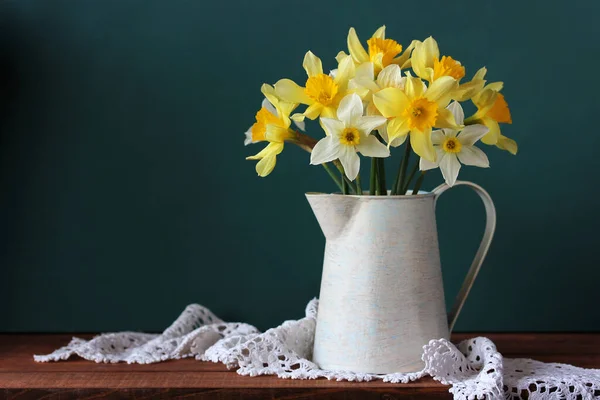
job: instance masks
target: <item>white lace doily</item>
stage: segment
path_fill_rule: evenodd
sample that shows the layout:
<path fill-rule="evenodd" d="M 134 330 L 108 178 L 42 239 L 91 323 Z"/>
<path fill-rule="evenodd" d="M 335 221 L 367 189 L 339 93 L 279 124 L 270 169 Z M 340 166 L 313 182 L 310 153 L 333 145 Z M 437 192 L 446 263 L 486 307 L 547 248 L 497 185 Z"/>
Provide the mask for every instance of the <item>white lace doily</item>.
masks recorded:
<path fill-rule="evenodd" d="M 321 370 L 311 359 L 318 302 L 316 298 L 307 305 L 305 318 L 295 321 L 286 321 L 280 326 L 261 333 L 249 324 L 223 322 L 208 309 L 196 304 L 189 305 L 175 322 L 160 335 L 129 332 L 102 334 L 88 341 L 75 338 L 67 345 L 48 355 L 35 355 L 34 360 L 40 362 L 65 360 L 74 354 L 91 361 L 110 363 L 122 362 L 143 364 L 189 357 L 204 361 L 222 362 L 242 375 L 276 375 L 281 378 L 302 379 L 326 378 L 341 381 L 368 381 L 376 379 L 394 383 L 405 383 L 428 375 L 446 385 L 453 385 L 449 389 L 455 399 L 585 399 L 600 398 L 600 370 L 579 368 L 570 365 L 538 362 L 530 359 L 503 359 L 492 341 L 483 337 L 462 341 L 457 347 L 445 339 L 433 340 L 423 348 L 424 369 L 419 372 L 381 375 Z"/>

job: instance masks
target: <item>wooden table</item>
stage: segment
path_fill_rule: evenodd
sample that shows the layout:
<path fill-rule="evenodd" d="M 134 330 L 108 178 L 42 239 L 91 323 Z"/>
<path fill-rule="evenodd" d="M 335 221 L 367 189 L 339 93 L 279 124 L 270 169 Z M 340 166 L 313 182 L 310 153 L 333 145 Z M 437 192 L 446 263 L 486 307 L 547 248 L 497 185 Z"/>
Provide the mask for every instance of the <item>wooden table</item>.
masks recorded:
<path fill-rule="evenodd" d="M 427 378 L 408 384 L 389 384 L 378 381 L 362 383 L 339 382 L 324 380 L 286 380 L 273 377 L 244 377 L 226 369 L 223 365 L 197 361 L 188 359 L 146 365 L 100 364 L 76 358 L 64 362 L 44 363 L 34 363 L 32 354 L 46 354 L 68 343 L 73 335 L 0 334 L 0 398 L 29 399 L 43 399 L 158 398 L 276 399 L 368 399 L 391 400 L 401 398 L 451 398 L 447 387 Z M 526 357 L 548 362 L 561 362 L 589 368 L 600 368 L 600 334 L 455 334 L 452 338 L 454 342 L 480 335 L 491 338 L 505 357 Z M 92 335 L 76 335 L 84 338 Z"/>

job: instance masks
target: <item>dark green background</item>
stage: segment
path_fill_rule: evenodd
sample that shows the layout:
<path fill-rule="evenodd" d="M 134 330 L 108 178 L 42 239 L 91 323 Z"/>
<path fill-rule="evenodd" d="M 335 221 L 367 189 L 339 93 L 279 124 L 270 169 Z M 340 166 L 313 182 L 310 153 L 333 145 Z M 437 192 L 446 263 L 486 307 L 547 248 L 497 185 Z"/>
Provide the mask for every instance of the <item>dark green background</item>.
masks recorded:
<path fill-rule="evenodd" d="M 244 320 L 263 329 L 303 315 L 305 303 L 318 294 L 324 240 L 302 193 L 335 190 L 322 169 L 308 165 L 308 155 L 288 144 L 273 174 L 264 180 L 255 176 L 254 163 L 243 159 L 263 146 L 242 147 L 243 136 L 261 102 L 260 85 L 286 76 L 301 81 L 305 76 L 300 64 L 307 49 L 322 57 L 327 68 L 333 68 L 336 53 L 345 48 L 348 27 L 355 26 L 364 42 L 380 24 L 388 24 L 388 35 L 406 45 L 413 39 L 434 35 L 443 51 L 464 62 L 469 76 L 485 64 L 490 80 L 503 80 L 514 123 L 503 130 L 521 145 L 518 157 L 487 147 L 492 169 L 464 168 L 460 177 L 482 184 L 494 198 L 499 218 L 496 238 L 456 329 L 484 331 L 600 330 L 598 283 L 599 223 L 597 175 L 600 165 L 599 90 L 600 1 L 378 1 L 319 2 L 162 0 L 76 1 L 2 1 L 0 8 L 0 314 L 0 331 L 58 331 L 163 330 L 189 302 L 202 303 L 227 320 Z M 469 189 L 457 188 L 440 201 L 438 219 L 447 301 L 453 299 L 478 244 L 483 227 L 483 207 Z M 424 186 L 429 189 L 442 181 L 437 171 L 429 176 Z M 389 163 L 389 174 L 398 161 L 398 152 Z"/>

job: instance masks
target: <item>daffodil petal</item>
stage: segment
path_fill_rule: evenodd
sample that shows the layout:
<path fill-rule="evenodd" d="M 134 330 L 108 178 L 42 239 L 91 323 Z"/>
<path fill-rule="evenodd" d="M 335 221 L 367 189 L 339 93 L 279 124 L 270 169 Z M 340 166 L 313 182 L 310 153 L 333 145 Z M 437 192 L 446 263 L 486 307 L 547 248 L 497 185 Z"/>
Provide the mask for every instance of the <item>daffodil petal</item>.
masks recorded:
<path fill-rule="evenodd" d="M 498 148 L 509 151 L 511 154 L 516 155 L 518 151 L 518 146 L 516 142 L 516 141 L 500 134 L 497 144 L 496 144 Z"/>
<path fill-rule="evenodd" d="M 435 39 L 431 36 L 430 36 L 423 41 L 424 52 L 426 56 L 431 63 L 432 66 L 433 64 L 433 59 L 438 59 L 440 58 L 440 54 L 438 45 Z"/>
<path fill-rule="evenodd" d="M 445 139 L 445 135 L 443 131 L 441 130 L 433 130 L 431 134 L 431 140 L 433 144 L 437 145 L 442 144 Z"/>
<path fill-rule="evenodd" d="M 332 136 L 327 136 L 322 139 L 316 144 L 311 153 L 310 164 L 316 165 L 332 161 L 339 158 L 340 149 L 341 145 L 338 139 Z"/>
<path fill-rule="evenodd" d="M 412 99 L 421 97 L 423 95 L 424 87 L 422 80 L 419 78 L 408 75 L 406 78 L 406 81 L 404 85 L 404 90 L 408 98 Z M 434 101 L 436 100 L 431 100 Z"/>
<path fill-rule="evenodd" d="M 308 118 L 312 120 L 316 119 L 322 113 L 324 106 L 320 103 L 313 103 L 305 110 L 303 114 Z"/>
<path fill-rule="evenodd" d="M 458 160 L 456 155 L 452 153 L 446 153 L 439 162 L 439 167 L 441 171 L 446 183 L 450 186 L 454 185 L 458 176 L 461 166 L 460 162 Z"/>
<path fill-rule="evenodd" d="M 336 110 L 337 109 L 331 106 L 326 106 L 328 107 L 323 107 L 323 108 L 320 115 L 322 116 L 320 117 L 331 118 L 335 118 L 337 117 Z"/>
<path fill-rule="evenodd" d="M 389 142 L 388 147 L 397 147 L 403 144 L 406 140 L 408 136 L 407 134 L 403 134 L 394 138 Z"/>
<path fill-rule="evenodd" d="M 337 110 L 337 118 L 348 126 L 353 126 L 355 120 L 359 119 L 363 114 L 363 108 L 362 101 L 357 94 L 349 94 L 341 100 Z"/>
<path fill-rule="evenodd" d="M 429 161 L 421 157 L 419 163 L 419 168 L 421 171 L 425 171 L 433 169 L 438 168 L 438 165 L 435 163 Z"/>
<path fill-rule="evenodd" d="M 401 55 L 397 57 L 392 60 L 392 63 L 398 65 L 402 68 L 400 69 L 405 69 L 410 68 L 411 64 L 411 54 L 415 46 L 418 42 L 419 41 L 413 40 L 409 46 L 405 49 Z"/>
<path fill-rule="evenodd" d="M 399 116 L 406 108 L 409 101 L 405 93 L 401 89 L 395 88 L 385 88 L 373 95 L 373 102 L 381 114 L 387 118 Z"/>
<path fill-rule="evenodd" d="M 336 119 L 330 118 L 320 118 L 320 122 L 327 136 L 339 137 L 345 128 L 344 123 Z"/>
<path fill-rule="evenodd" d="M 344 92 L 347 87 L 349 79 L 355 75 L 355 66 L 352 58 L 349 56 L 342 60 L 339 64 L 337 72 L 335 75 L 334 81 L 338 86 L 340 92 Z"/>
<path fill-rule="evenodd" d="M 488 133 L 489 129 L 484 125 L 478 124 L 474 124 L 476 125 L 471 125 L 467 126 L 462 130 L 458 136 L 460 143 L 466 146 L 471 146 L 479 140 L 486 134 Z"/>
<path fill-rule="evenodd" d="M 460 101 L 465 101 L 470 99 L 483 89 L 485 84 L 485 80 L 479 79 L 474 78 L 472 81 L 459 85 L 453 92 L 451 96 L 453 100 Z"/>
<path fill-rule="evenodd" d="M 431 36 L 423 42 L 416 42 L 411 57 L 411 64 L 415 74 L 422 78 L 431 82 L 433 79 L 433 70 L 434 60 L 439 59 L 439 49 L 435 40 Z"/>
<path fill-rule="evenodd" d="M 303 66 L 309 78 L 316 75 L 323 74 L 322 62 L 321 62 L 320 58 L 315 55 L 310 51 L 308 51 L 305 56 L 303 62 Z"/>
<path fill-rule="evenodd" d="M 388 144 L 395 147 L 404 142 L 404 140 L 398 141 L 398 138 L 404 137 L 405 138 L 409 131 L 409 128 L 406 120 L 402 120 L 398 118 L 395 118 L 388 122 L 387 126 L 388 140 Z"/>
<path fill-rule="evenodd" d="M 364 117 L 357 118 L 354 122 L 352 126 L 360 131 L 363 135 L 368 135 L 375 129 L 385 124 L 386 118 L 382 116 L 366 116 Z"/>
<path fill-rule="evenodd" d="M 283 143 L 270 143 L 258 153 L 252 156 L 246 157 L 246 160 L 259 160 L 264 158 L 274 153 L 275 151 L 280 150 L 275 154 L 279 154 L 283 149 Z M 281 145 L 281 150 L 280 148 L 279 150 L 277 146 L 274 145 Z"/>
<path fill-rule="evenodd" d="M 291 80 L 289 79 L 281 79 L 275 84 L 274 88 L 276 96 L 283 100 L 291 103 L 312 104 L 313 101 L 306 94 L 303 87 L 301 87 Z"/>
<path fill-rule="evenodd" d="M 484 67 L 482 67 L 476 72 L 473 78 L 475 81 L 475 79 L 479 79 L 484 80 L 487 73 L 487 69 Z"/>
<path fill-rule="evenodd" d="M 353 146 L 340 145 L 339 159 L 344 169 L 346 176 L 352 181 L 355 179 L 359 172 L 360 168 L 360 159 Z"/>
<path fill-rule="evenodd" d="M 356 93 L 360 95 L 360 89 L 366 89 L 367 93 L 368 91 L 375 92 L 379 90 L 379 86 L 371 79 L 363 77 L 358 77 L 360 78 L 355 78 L 350 81 L 348 88 L 356 91 Z"/>
<path fill-rule="evenodd" d="M 276 108 L 278 106 L 279 100 L 278 96 L 276 95 L 275 90 L 273 86 L 267 84 L 263 84 L 261 87 L 261 91 L 265 97 L 272 105 L 272 107 Z M 263 100 L 263 106 L 265 106 L 265 102 Z M 270 108 L 264 107 L 268 109 Z M 272 113 L 275 114 L 276 116 L 276 113 Z"/>
<path fill-rule="evenodd" d="M 304 132 L 305 130 L 305 124 L 304 120 L 302 120 L 298 121 L 294 120 L 294 125 L 300 129 L 300 130 Z"/>
<path fill-rule="evenodd" d="M 467 165 L 485 168 L 489 168 L 489 161 L 487 155 L 480 149 L 474 146 L 464 146 L 463 144 L 461 151 L 456 154 L 461 163 Z"/>
<path fill-rule="evenodd" d="M 245 136 L 244 145 L 246 146 L 252 143 L 253 143 L 251 128 L 252 130 L 252 126 L 245 132 Z"/>
<path fill-rule="evenodd" d="M 260 177 L 265 177 L 269 175 L 273 170 L 276 164 L 276 155 L 269 155 L 269 156 L 262 158 L 256 165 L 255 169 L 257 173 Z"/>
<path fill-rule="evenodd" d="M 437 102 L 441 107 L 445 107 L 451 99 L 451 95 L 453 90 L 457 87 L 457 81 L 453 77 L 449 76 L 443 76 L 436 79 L 429 87 L 425 93 L 425 96 L 428 100 Z"/>
<path fill-rule="evenodd" d="M 395 87 L 398 88 L 404 88 L 404 81 L 402 76 L 400 67 L 395 64 L 391 64 L 381 70 L 377 77 L 377 85 L 381 88 Z"/>
<path fill-rule="evenodd" d="M 369 79 L 373 82 L 375 76 L 373 63 L 369 62 L 365 62 L 356 67 L 355 72 L 355 79 L 360 78 L 364 78 Z"/>
<path fill-rule="evenodd" d="M 296 124 L 300 123 L 304 123 L 305 116 L 304 114 L 296 113 L 291 116 L 291 118 Z"/>
<path fill-rule="evenodd" d="M 266 127 L 265 139 L 271 142 L 282 142 L 292 137 L 293 136 L 289 129 L 285 128 L 272 124 L 268 124 Z"/>
<path fill-rule="evenodd" d="M 264 99 L 263 100 L 261 106 L 266 109 L 272 114 L 276 116 L 277 116 L 277 112 L 276 109 L 270 101 L 266 98 Z"/>
<path fill-rule="evenodd" d="M 462 126 L 458 125 L 455 120 L 454 116 L 450 110 L 443 108 L 438 108 L 438 113 L 435 124 L 435 127 L 440 128 L 448 128 L 456 130 L 461 129 Z"/>
<path fill-rule="evenodd" d="M 410 142 L 412 147 L 416 154 L 432 162 L 436 162 L 436 154 L 431 139 L 431 129 L 422 132 L 414 130 L 410 132 Z"/>
<path fill-rule="evenodd" d="M 491 145 L 496 145 L 498 142 L 501 135 L 500 130 L 499 124 L 494 120 L 490 118 L 485 118 L 483 121 L 485 126 L 489 129 L 488 133 L 483 136 L 481 140 L 484 144 Z"/>
<path fill-rule="evenodd" d="M 496 92 L 500 92 L 503 88 L 503 82 L 493 82 L 485 86 L 485 89 L 488 89 Z"/>
<path fill-rule="evenodd" d="M 479 93 L 473 97 L 472 102 L 477 106 L 478 110 L 476 114 L 477 118 L 478 118 L 486 114 L 493 106 L 496 100 L 497 96 L 497 92 L 485 88 Z"/>
<path fill-rule="evenodd" d="M 350 28 L 347 39 L 348 48 L 351 56 L 356 64 L 361 64 L 361 63 L 369 61 L 369 57 L 366 51 L 360 42 L 358 37 L 354 28 Z"/>
<path fill-rule="evenodd" d="M 455 123 L 458 125 L 463 125 L 464 123 L 464 112 L 462 107 L 459 102 L 455 101 L 451 103 L 445 108 L 451 112 L 454 117 Z"/>
<path fill-rule="evenodd" d="M 281 101 L 277 104 L 276 112 L 277 110 L 277 116 L 282 120 L 285 127 L 289 127 L 291 123 L 289 115 L 290 115 L 293 110 L 298 106 L 296 105 L 298 104 Z"/>
<path fill-rule="evenodd" d="M 376 38 L 385 39 L 385 34 L 386 26 L 384 25 L 380 27 L 373 33 L 372 38 Z"/>
<path fill-rule="evenodd" d="M 365 156 L 372 157 L 382 158 L 389 157 L 390 153 L 389 149 L 374 136 L 373 135 L 369 135 L 365 137 L 362 137 L 360 143 L 356 147 L 357 151 L 358 151 Z"/>
<path fill-rule="evenodd" d="M 335 58 L 338 63 L 342 61 L 346 56 L 349 56 L 343 51 L 339 51 Z"/>

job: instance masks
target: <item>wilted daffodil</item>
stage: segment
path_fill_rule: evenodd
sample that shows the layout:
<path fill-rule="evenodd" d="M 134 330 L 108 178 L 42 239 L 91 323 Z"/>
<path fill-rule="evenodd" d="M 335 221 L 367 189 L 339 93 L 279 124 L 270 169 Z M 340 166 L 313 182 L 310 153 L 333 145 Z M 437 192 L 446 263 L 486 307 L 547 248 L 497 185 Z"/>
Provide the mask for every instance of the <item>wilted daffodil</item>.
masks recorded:
<path fill-rule="evenodd" d="M 444 128 L 457 128 L 454 118 L 450 111 L 445 108 L 450 101 L 450 95 L 456 87 L 456 79 L 447 76 L 436 79 L 427 89 L 420 78 L 407 75 L 404 90 L 396 88 L 386 88 L 373 95 L 373 100 L 377 108 L 389 121 L 387 127 L 389 139 L 388 145 L 392 143 L 397 139 L 410 133 L 411 146 L 418 155 L 432 162 L 436 162 L 436 155 L 431 140 L 431 132 L 433 127 Z"/>
<path fill-rule="evenodd" d="M 337 111 L 337 118 L 321 118 L 321 124 L 326 132 L 327 136 L 319 141 L 312 151 L 310 163 L 314 165 L 325 163 L 339 159 L 344 169 L 346 176 L 353 181 L 358 175 L 360 167 L 360 160 L 357 151 L 366 156 L 382 158 L 390 156 L 389 149 L 374 136 L 370 134 L 373 130 L 385 122 L 385 118 L 381 116 L 363 116 L 363 105 L 359 95 L 351 94 L 343 98 Z"/>
<path fill-rule="evenodd" d="M 261 90 L 265 97 L 261 109 L 257 112 L 255 117 L 256 121 L 245 134 L 246 138 L 244 144 L 246 145 L 263 141 L 268 141 L 269 143 L 263 150 L 253 156 L 247 157 L 247 160 L 259 160 L 256 166 L 256 170 L 259 176 L 264 177 L 270 174 L 274 168 L 276 163 L 276 156 L 283 151 L 285 141 L 295 137 L 295 132 L 290 128 L 291 122 L 289 115 L 298 105 L 281 101 L 275 96 L 273 87 L 264 83 Z M 303 130 L 303 125 L 298 126 Z"/>
<path fill-rule="evenodd" d="M 347 39 L 348 50 L 355 64 L 359 65 L 368 62 L 373 63 L 375 73 L 377 73 L 390 64 L 397 64 L 402 66 L 408 61 L 413 44 L 412 44 L 400 55 L 402 51 L 402 46 L 394 40 L 385 38 L 385 26 L 381 26 L 372 36 L 367 42 L 368 46 L 368 50 L 365 49 L 361 43 L 354 28 L 350 28 Z M 345 52 L 340 52 L 337 57 L 339 59 L 345 56 Z"/>
<path fill-rule="evenodd" d="M 489 167 L 489 162 L 487 157 L 483 151 L 473 145 L 488 132 L 488 128 L 483 125 L 476 124 L 464 127 L 461 131 L 447 128 L 440 130 L 436 130 L 432 132 L 432 140 L 437 156 L 437 161 L 433 163 L 423 158 L 420 161 L 420 169 L 423 171 L 439 167 L 446 182 L 449 186 L 453 186 L 458 176 L 461 164 L 486 168 Z M 447 108 L 451 111 L 458 125 L 463 125 L 464 117 L 464 113 L 462 108 L 459 103 L 455 101 L 450 104 Z"/>
<path fill-rule="evenodd" d="M 512 124 L 512 119 L 509 107 L 503 95 L 499 92 L 502 88 L 502 82 L 494 82 L 486 86 L 482 91 L 471 99 L 477 108 L 477 112 L 472 116 L 467 119 L 466 123 L 480 123 L 488 127 L 489 131 L 482 139 L 482 142 L 489 145 L 495 145 L 501 149 L 506 150 L 515 155 L 518 150 L 518 145 L 514 140 L 502 135 L 499 123 Z"/>
<path fill-rule="evenodd" d="M 347 92 L 348 81 L 354 74 L 354 64 L 349 56 L 346 57 L 340 61 L 335 77 L 323 73 L 322 61 L 310 51 L 305 54 L 303 65 L 308 77 L 304 88 L 298 85 L 290 79 L 281 79 L 275 85 L 275 92 L 278 97 L 287 102 L 304 104 L 309 106 L 303 113 L 294 115 L 294 120 L 303 120 L 305 116 L 313 120 L 320 116 L 327 117 L 335 117 L 337 108 L 340 101 Z"/>

